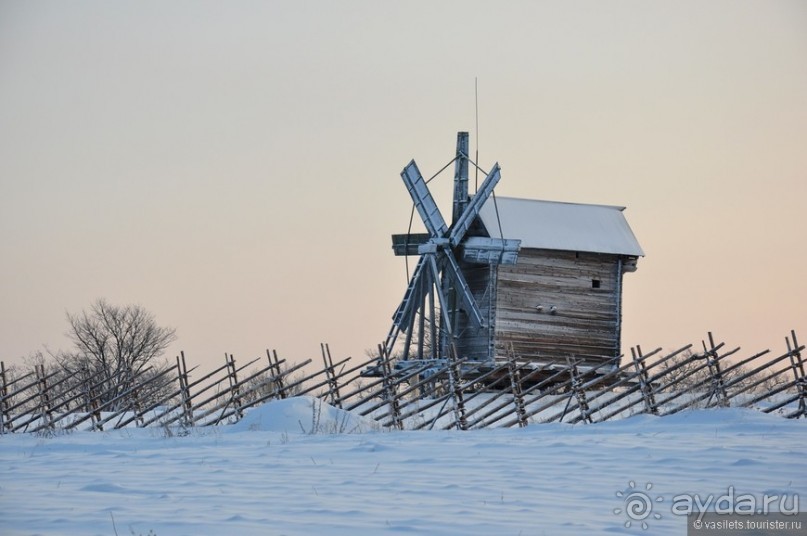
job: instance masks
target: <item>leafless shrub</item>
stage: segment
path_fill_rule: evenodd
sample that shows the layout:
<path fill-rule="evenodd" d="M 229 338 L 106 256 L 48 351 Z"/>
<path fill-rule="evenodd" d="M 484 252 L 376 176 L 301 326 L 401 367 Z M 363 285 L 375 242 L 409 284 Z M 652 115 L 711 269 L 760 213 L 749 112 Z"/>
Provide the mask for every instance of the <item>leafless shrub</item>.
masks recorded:
<path fill-rule="evenodd" d="M 99 298 L 89 309 L 76 314 L 67 314 L 69 328 L 68 335 L 75 345 L 73 350 L 54 354 L 56 362 L 67 373 L 83 379 L 74 388 L 87 390 L 87 397 L 93 398 L 102 404 L 118 399 L 111 409 L 117 409 L 131 404 L 134 397 L 144 401 L 152 400 L 165 391 L 169 381 L 161 379 L 149 382 L 141 388 L 133 390 L 135 386 L 155 377 L 169 365 L 159 359 L 167 348 L 176 338 L 174 329 L 157 325 L 154 316 L 139 305 L 114 306 Z"/>

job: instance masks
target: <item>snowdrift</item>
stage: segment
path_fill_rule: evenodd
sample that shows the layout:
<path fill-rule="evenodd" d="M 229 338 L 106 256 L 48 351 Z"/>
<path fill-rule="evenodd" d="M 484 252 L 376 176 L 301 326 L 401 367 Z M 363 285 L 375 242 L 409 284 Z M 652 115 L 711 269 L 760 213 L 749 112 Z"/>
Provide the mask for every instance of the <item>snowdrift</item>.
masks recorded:
<path fill-rule="evenodd" d="M 359 433 L 377 430 L 380 426 L 374 421 L 332 406 L 314 397 L 300 396 L 279 400 L 274 400 L 246 411 L 244 418 L 234 424 L 222 427 L 223 432 L 264 431 L 291 433 L 318 434 Z"/>

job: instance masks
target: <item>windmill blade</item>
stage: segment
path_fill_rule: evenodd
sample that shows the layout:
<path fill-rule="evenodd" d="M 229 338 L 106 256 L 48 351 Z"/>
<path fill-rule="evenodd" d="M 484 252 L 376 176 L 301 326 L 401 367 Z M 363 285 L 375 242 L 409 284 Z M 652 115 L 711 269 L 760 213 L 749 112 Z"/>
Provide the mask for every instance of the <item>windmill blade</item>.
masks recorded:
<path fill-rule="evenodd" d="M 437 294 L 440 305 L 440 315 L 441 313 L 445 334 L 450 341 L 453 337 L 452 324 L 447 305 L 448 304 L 447 299 L 439 283 L 440 277 L 440 272 L 434 255 L 428 255 L 428 262 L 432 274 L 433 281 L 437 283 L 434 287 Z"/>
<path fill-rule="evenodd" d="M 492 193 L 494 188 L 501 178 L 499 164 L 495 163 L 493 167 L 472 199 L 460 217 L 454 224 L 449 239 L 452 247 L 456 247 L 464 237 L 476 217 L 484 204 Z"/>
<path fill-rule="evenodd" d="M 412 199 L 427 229 L 433 238 L 443 237 L 448 233 L 448 228 L 414 160 L 413 160 L 401 171 L 401 176 Z"/>
<path fill-rule="evenodd" d="M 460 299 L 461 306 L 465 311 L 474 327 L 485 327 L 485 323 L 475 299 L 465 278 L 451 250 L 446 248 L 443 256 L 447 260 L 444 273 L 453 281 L 456 293 Z"/>
<path fill-rule="evenodd" d="M 423 291 L 423 279 L 428 279 L 428 271 L 424 277 L 426 259 L 425 255 L 419 259 L 403 299 L 399 305 L 393 316 L 393 323 L 399 328 L 403 330 L 407 330 L 411 324 L 414 316 L 415 308 L 420 301 L 420 296 Z"/>
<path fill-rule="evenodd" d="M 464 211 L 469 201 L 468 194 L 468 172 L 469 136 L 468 132 L 459 132 L 457 136 L 457 146 L 455 162 L 454 187 L 454 193 L 452 217 L 452 222 L 456 222 Z"/>

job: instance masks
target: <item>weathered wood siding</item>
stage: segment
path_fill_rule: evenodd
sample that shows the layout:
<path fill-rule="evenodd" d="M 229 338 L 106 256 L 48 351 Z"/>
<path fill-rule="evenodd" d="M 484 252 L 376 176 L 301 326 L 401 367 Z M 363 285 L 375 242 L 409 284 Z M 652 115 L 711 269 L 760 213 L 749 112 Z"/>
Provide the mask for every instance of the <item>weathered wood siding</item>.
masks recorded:
<path fill-rule="evenodd" d="M 520 251 L 517 265 L 498 267 L 496 304 L 495 347 L 498 356 L 507 355 L 512 345 L 516 355 L 527 358 L 555 360 L 565 363 L 567 356 L 594 362 L 615 357 L 620 354 L 621 272 L 618 256 L 598 254 L 528 249 Z"/>
<path fill-rule="evenodd" d="M 495 323 L 496 287 L 490 282 L 494 281 L 496 266 L 463 263 L 462 270 L 464 274 L 487 326 L 482 328 L 475 328 L 469 324 L 466 314 L 459 315 L 460 320 L 457 331 L 456 346 L 458 355 L 477 360 L 483 360 L 492 359 L 494 354 L 493 349 L 494 340 L 492 327 Z"/>

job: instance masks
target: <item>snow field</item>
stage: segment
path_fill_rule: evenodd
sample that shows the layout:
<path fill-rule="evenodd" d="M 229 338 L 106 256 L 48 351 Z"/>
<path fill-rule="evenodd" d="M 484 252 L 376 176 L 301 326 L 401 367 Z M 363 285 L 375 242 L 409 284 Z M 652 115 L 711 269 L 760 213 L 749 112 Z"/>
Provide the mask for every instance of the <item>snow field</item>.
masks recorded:
<path fill-rule="evenodd" d="M 128 429 L 102 433 L 77 432 L 48 438 L 30 434 L 0 435 L 0 535 L 107 535 L 116 534 L 199 535 L 212 534 L 267 535 L 347 535 L 368 534 L 445 535 L 686 534 L 685 518 L 671 514 L 671 497 L 682 494 L 725 494 L 730 485 L 739 493 L 797 496 L 807 506 L 807 428 L 804 423 L 742 409 L 697 410 L 663 418 L 640 416 L 592 425 L 538 424 L 522 429 L 491 429 L 468 431 L 381 432 L 369 421 L 323 404 L 318 410 L 311 399 L 303 397 L 269 403 L 254 409 L 236 425 L 190 430 Z M 635 488 L 662 500 L 654 504 L 647 530 L 626 516 L 624 496 Z"/>

